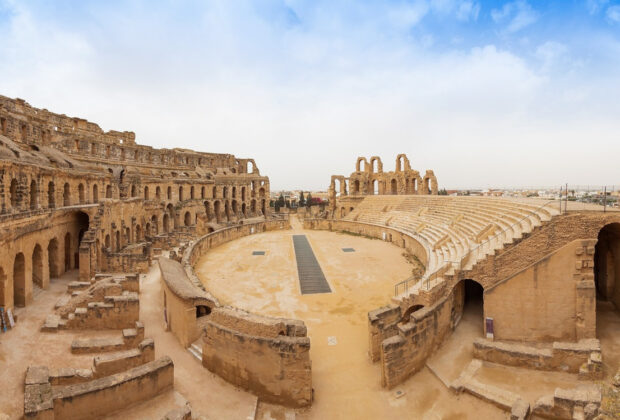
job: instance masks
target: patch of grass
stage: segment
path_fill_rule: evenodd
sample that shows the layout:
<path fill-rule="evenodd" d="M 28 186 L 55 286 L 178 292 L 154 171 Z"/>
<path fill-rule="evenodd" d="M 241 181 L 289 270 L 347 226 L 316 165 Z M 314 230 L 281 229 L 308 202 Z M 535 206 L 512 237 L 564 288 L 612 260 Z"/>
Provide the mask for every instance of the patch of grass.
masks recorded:
<path fill-rule="evenodd" d="M 418 257 L 413 254 L 407 252 L 403 252 L 402 256 L 413 266 L 412 271 L 412 276 L 417 279 L 421 278 L 426 270 L 425 265 L 420 261 Z"/>
<path fill-rule="evenodd" d="M 351 232 L 343 230 L 339 230 L 336 232 L 343 234 L 349 235 L 351 236 L 362 237 L 364 238 L 373 240 L 378 239 L 378 238 L 364 234 L 355 232 Z"/>
<path fill-rule="evenodd" d="M 603 419 L 620 419 L 620 390 L 617 388 L 609 384 L 603 384 L 601 392 L 602 392 L 602 400 L 600 409 L 600 413 L 604 415 Z"/>

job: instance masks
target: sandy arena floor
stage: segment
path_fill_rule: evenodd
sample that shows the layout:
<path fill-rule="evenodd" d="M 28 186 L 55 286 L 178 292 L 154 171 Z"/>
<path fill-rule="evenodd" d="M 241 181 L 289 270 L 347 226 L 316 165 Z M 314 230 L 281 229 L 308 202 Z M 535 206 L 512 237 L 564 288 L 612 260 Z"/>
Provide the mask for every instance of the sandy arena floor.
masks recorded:
<path fill-rule="evenodd" d="M 402 249 L 381 241 L 356 236 L 320 231 L 304 231 L 297 219 L 292 218 L 293 230 L 272 232 L 241 238 L 210 251 L 197 262 L 196 272 L 210 291 L 223 303 L 268 315 L 303 319 L 307 325 L 311 342 L 311 357 L 313 365 L 313 386 L 315 390 L 315 401 L 310 409 L 296 413 L 298 419 L 362 419 L 385 418 L 448 419 L 508 418 L 506 413 L 469 395 L 454 396 L 427 368 L 393 391 L 385 391 L 380 385 L 380 366 L 369 361 L 368 354 L 367 312 L 389 302 L 396 282 L 409 276 L 412 268 L 402 255 Z M 300 296 L 295 256 L 291 238 L 292 234 L 306 234 L 333 292 L 330 294 Z M 258 419 L 290 419 L 292 412 L 276 407 L 261 405 Z M 266 256 L 253 256 L 251 251 L 266 251 Z M 335 337 L 336 345 L 328 345 L 328 337 Z M 351 246 L 356 252 L 346 253 L 341 250 Z M 396 398 L 397 390 L 404 391 L 404 396 Z"/>

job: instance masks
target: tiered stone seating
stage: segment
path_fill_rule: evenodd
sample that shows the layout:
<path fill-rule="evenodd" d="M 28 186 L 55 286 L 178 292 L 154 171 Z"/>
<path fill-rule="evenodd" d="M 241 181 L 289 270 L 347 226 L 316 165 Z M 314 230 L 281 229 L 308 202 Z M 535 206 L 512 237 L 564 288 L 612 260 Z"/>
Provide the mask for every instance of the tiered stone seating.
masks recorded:
<path fill-rule="evenodd" d="M 413 196 L 368 196 L 348 215 L 343 219 L 389 227 L 404 231 L 419 241 L 426 249 L 428 256 L 428 262 L 425 275 L 418 284 L 408 288 L 408 293 L 412 293 L 419 289 L 422 283 L 439 282 L 442 274 L 452 274 L 456 268 L 469 269 L 482 259 L 527 234 L 560 212 L 554 204 L 543 202 L 532 202 L 498 198 L 483 197 Z"/>

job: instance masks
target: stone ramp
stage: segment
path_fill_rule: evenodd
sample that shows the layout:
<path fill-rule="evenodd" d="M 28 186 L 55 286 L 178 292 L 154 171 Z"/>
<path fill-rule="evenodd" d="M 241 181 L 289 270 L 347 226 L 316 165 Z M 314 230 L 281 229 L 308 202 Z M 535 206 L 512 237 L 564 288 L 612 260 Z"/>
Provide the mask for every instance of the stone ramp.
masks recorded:
<path fill-rule="evenodd" d="M 311 247 L 306 235 L 293 235 L 293 241 L 297 264 L 301 294 L 331 293 L 331 289 L 317 260 Z"/>

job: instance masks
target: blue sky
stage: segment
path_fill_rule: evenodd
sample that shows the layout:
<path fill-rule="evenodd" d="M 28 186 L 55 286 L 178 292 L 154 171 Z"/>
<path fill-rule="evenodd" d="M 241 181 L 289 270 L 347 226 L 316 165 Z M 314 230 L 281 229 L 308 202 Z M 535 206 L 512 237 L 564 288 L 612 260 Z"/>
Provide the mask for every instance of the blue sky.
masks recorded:
<path fill-rule="evenodd" d="M 405 152 L 417 170 L 434 169 L 442 187 L 475 187 L 573 184 L 620 184 L 618 161 L 620 149 L 620 0 L 511 1 L 441 0 L 383 1 L 176 1 L 0 1 L 0 94 L 23 98 L 35 106 L 89 119 L 108 129 L 136 131 L 138 142 L 159 147 L 183 147 L 255 158 L 262 172 L 270 176 L 273 188 L 326 188 L 331 174 L 350 174 L 357 156 L 381 155 L 386 170 L 393 170 L 395 155 Z"/>

